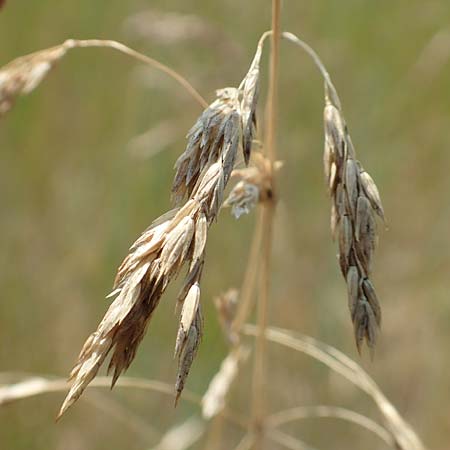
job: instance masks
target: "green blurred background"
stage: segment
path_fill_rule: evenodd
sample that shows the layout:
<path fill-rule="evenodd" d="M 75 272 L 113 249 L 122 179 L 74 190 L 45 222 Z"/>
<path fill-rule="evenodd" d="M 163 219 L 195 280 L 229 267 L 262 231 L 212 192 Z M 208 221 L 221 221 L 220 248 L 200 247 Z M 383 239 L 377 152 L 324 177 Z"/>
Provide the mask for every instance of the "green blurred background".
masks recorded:
<path fill-rule="evenodd" d="M 286 162 L 279 180 L 280 200 L 276 225 L 270 319 L 271 324 L 296 330 L 332 344 L 360 361 L 431 449 L 448 449 L 450 425 L 450 199 L 450 63 L 450 7 L 446 0 L 355 1 L 327 0 L 311 2 L 295 0 L 283 2 L 283 28 L 304 37 L 321 55 L 335 81 L 359 157 L 379 185 L 389 222 L 389 230 L 381 229 L 374 276 L 384 311 L 383 331 L 374 361 L 356 354 L 347 307 L 346 292 L 334 255 L 336 251 L 329 236 L 329 205 L 322 175 L 322 81 L 310 60 L 291 44 L 283 43 L 281 58 L 279 132 L 279 157 Z M 185 134 L 200 112 L 197 104 L 171 80 L 109 49 L 73 50 L 30 97 L 22 98 L 0 122 L 0 290 L 0 372 L 67 376 L 87 335 L 95 328 L 110 302 L 105 299 L 120 261 L 136 237 L 153 219 L 170 208 L 169 192 L 174 162 L 183 149 Z M 68 38 L 106 38 L 119 40 L 178 69 L 211 101 L 216 88 L 238 84 L 245 73 L 260 34 L 270 26 L 270 2 L 226 0 L 36 1 L 9 0 L 0 12 L 0 65 L 26 53 L 58 44 Z M 0 448 L 13 450 L 150 449 L 166 429 L 200 412 L 184 402 L 175 410 L 170 397 L 135 390 L 89 391 L 56 426 L 53 418 L 65 394 L 57 392 L 0 408 Z M 211 298 L 241 282 L 254 221 L 249 215 L 235 222 L 225 210 L 210 234 L 202 294 L 205 316 L 205 337 L 188 381 L 189 390 L 202 394 L 227 351 Z M 299 405 L 333 404 L 352 408 L 379 420 L 377 411 L 365 396 L 313 360 L 271 347 L 267 399 L 273 411 Z M 176 370 L 172 355 L 177 325 L 173 311 L 176 285 L 164 298 L 128 375 L 174 381 Z M 308 420 L 285 427 L 287 431 L 320 449 L 385 448 L 377 438 L 350 424 L 329 420 Z M 235 408 L 245 414 L 248 408 L 250 362 L 229 397 Z M 240 432 L 231 427 L 224 436 L 223 449 L 234 448 Z"/>

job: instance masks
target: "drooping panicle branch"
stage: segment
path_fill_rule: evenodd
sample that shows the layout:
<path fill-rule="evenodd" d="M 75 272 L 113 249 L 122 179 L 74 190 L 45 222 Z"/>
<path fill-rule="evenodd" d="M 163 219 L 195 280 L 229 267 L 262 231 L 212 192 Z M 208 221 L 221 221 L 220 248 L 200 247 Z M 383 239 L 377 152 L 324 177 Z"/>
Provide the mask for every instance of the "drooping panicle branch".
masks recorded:
<path fill-rule="evenodd" d="M 331 229 L 333 238 L 338 240 L 339 258 L 340 267 L 347 284 L 349 309 L 354 327 L 355 340 L 359 352 L 365 339 L 370 349 L 374 349 L 381 320 L 381 308 L 374 287 L 370 278 L 374 253 L 377 245 L 378 237 L 376 215 L 384 220 L 384 212 L 378 190 L 373 180 L 357 159 L 353 145 L 343 114 L 338 94 L 324 65 L 315 51 L 307 44 L 291 33 L 284 32 L 283 37 L 299 46 L 310 55 L 319 69 L 325 81 L 325 97 L 324 120 L 325 139 L 324 152 L 324 169 L 326 181 L 331 198 Z"/>
<path fill-rule="evenodd" d="M 159 61 L 138 52 L 117 41 L 91 39 L 93 40 L 81 40 L 69 39 L 60 45 L 17 58 L 0 69 L 0 117 L 10 110 L 18 96 L 28 94 L 36 88 L 47 75 L 57 62 L 63 58 L 69 50 L 76 48 L 98 47 L 103 48 L 109 48 L 118 51 L 154 68 L 163 72 L 180 84 L 202 107 L 206 107 L 207 103 L 194 87 L 183 77 L 177 72 Z"/>
<path fill-rule="evenodd" d="M 177 401 L 183 389 L 202 336 L 203 323 L 200 301 L 200 281 L 204 264 L 205 249 L 209 227 L 216 220 L 223 202 L 224 190 L 230 178 L 242 140 L 244 121 L 244 105 L 252 105 L 251 116 L 254 123 L 256 103 L 252 89 L 246 89 L 248 77 L 259 77 L 254 62 L 249 72 L 241 84 L 242 88 L 227 88 L 217 91 L 217 99 L 205 109 L 188 135 L 187 148 L 175 164 L 176 173 L 171 192 L 178 203 L 187 198 L 184 205 L 165 214 L 155 221 L 130 248 L 130 252 L 119 268 L 111 296 L 115 298 L 96 331 L 88 338 L 70 377 L 72 386 L 61 408 L 60 415 L 77 400 L 89 383 L 96 375 L 108 354 L 112 353 L 108 370 L 113 370 L 112 386 L 121 373 L 128 368 L 134 358 L 154 311 L 167 287 L 184 266 L 188 268 L 178 301 L 181 306 L 180 322 L 175 347 L 175 354 L 178 358 L 178 373 L 175 388 Z M 250 142 L 246 152 L 252 151 Z"/>
<path fill-rule="evenodd" d="M 325 136 L 324 162 L 326 179 L 332 201 L 331 214 L 331 227 L 333 236 L 339 240 L 339 262 L 342 273 L 347 283 L 349 308 L 354 327 L 356 344 L 359 352 L 364 338 L 372 351 L 375 346 L 378 330 L 381 324 L 381 308 L 371 280 L 372 262 L 378 239 L 377 226 L 375 215 L 377 214 L 384 220 L 384 213 L 379 194 L 375 184 L 359 161 L 355 159 L 355 153 L 350 136 L 341 111 L 331 102 L 330 97 L 326 94 L 326 104 L 324 112 Z"/>

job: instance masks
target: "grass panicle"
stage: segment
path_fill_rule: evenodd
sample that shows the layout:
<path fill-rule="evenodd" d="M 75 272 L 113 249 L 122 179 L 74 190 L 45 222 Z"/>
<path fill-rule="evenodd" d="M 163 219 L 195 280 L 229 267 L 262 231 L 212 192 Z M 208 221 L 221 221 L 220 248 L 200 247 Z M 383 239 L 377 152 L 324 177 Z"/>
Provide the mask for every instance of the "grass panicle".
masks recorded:
<path fill-rule="evenodd" d="M 223 202 L 224 191 L 234 168 L 243 133 L 242 106 L 246 104 L 245 97 L 253 94 L 245 90 L 247 75 L 241 89 L 225 88 L 217 91 L 217 99 L 205 109 L 187 135 L 187 148 L 175 164 L 176 173 L 172 188 L 173 197 L 178 204 L 187 196 L 186 204 L 165 214 L 155 221 L 130 248 L 130 252 L 119 267 L 111 296 L 115 298 L 96 331 L 88 338 L 70 375 L 71 387 L 59 415 L 63 414 L 79 397 L 98 371 L 108 354 L 112 352 L 108 372 L 113 370 L 112 386 L 132 362 L 152 316 L 167 286 L 178 274 L 183 266 L 188 266 L 188 271 L 177 302 L 182 305 L 180 323 L 174 352 L 178 358 L 178 372 L 175 388 L 177 401 L 182 391 L 201 340 L 203 327 L 200 300 L 200 281 L 204 263 L 204 254 L 209 226 L 216 220 Z M 249 74 L 254 77 L 255 71 L 253 63 Z"/>
<path fill-rule="evenodd" d="M 275 178 L 282 164 L 277 158 L 277 132 L 279 45 L 282 37 L 298 46 L 312 58 L 325 81 L 324 129 L 325 141 L 323 161 L 326 182 L 331 199 L 331 232 L 338 245 L 339 265 L 347 285 L 349 307 L 358 352 L 364 341 L 373 352 L 381 323 L 381 307 L 371 278 L 374 255 L 378 240 L 377 216 L 384 221 L 385 215 L 377 186 L 358 160 L 344 117 L 340 99 L 323 62 L 309 45 L 290 32 L 281 32 L 281 0 L 272 0 L 272 29 L 261 36 L 249 68 L 238 87 L 228 87 L 217 90 L 215 99 L 209 104 L 185 78 L 171 68 L 116 41 L 104 40 L 67 40 L 63 44 L 16 59 L 0 69 L 0 116 L 10 111 L 17 98 L 34 90 L 59 60 L 74 48 L 100 47 L 113 49 L 161 71 L 176 81 L 203 110 L 187 134 L 186 147 L 176 161 L 171 192 L 175 207 L 155 220 L 134 243 L 118 268 L 110 297 L 111 304 L 96 329 L 87 339 L 70 374 L 70 387 L 59 413 L 58 418 L 80 398 L 87 387 L 122 386 L 175 395 L 175 404 L 182 398 L 202 408 L 202 418 L 174 427 L 160 439 L 157 449 L 185 449 L 197 441 L 204 432 L 206 422 L 212 420 L 219 424 L 208 440 L 207 448 L 219 448 L 223 419 L 235 425 L 244 433 L 235 449 L 264 449 L 268 440 L 290 449 L 305 448 L 306 444 L 278 429 L 281 425 L 295 420 L 316 417 L 333 417 L 354 423 L 377 435 L 387 444 L 402 450 L 424 450 L 424 445 L 366 372 L 355 362 L 334 348 L 290 331 L 269 327 L 268 305 L 271 288 L 271 259 L 274 221 L 278 195 Z M 255 231 L 241 290 L 230 290 L 215 299 L 218 315 L 230 349 L 202 398 L 184 388 L 203 336 L 201 285 L 209 230 L 224 206 L 229 207 L 236 218 L 257 208 Z M 273 342 L 310 355 L 344 377 L 373 399 L 384 420 L 382 425 L 355 411 L 333 406 L 300 406 L 271 414 L 264 398 L 267 381 L 267 342 Z M 132 363 L 153 316 L 169 285 L 182 271 L 184 276 L 176 302 L 179 317 L 174 353 L 179 363 L 174 387 L 164 382 L 120 377 Z M 250 352 L 243 340 L 255 337 L 250 419 L 244 418 L 229 409 L 227 399 Z M 0 405 L 37 395 L 66 389 L 66 383 L 59 379 L 35 377 L 0 386 Z M 262 142 L 257 139 L 257 113 L 264 43 L 269 36 L 271 40 L 266 118 Z M 112 372 L 112 378 L 96 376 L 109 356 L 108 373 Z M 246 324 L 257 300 L 257 325 Z M 227 192 L 231 180 L 235 181 L 234 186 Z"/>
<path fill-rule="evenodd" d="M 327 94 L 324 112 L 325 146 L 324 155 L 325 175 L 332 201 L 331 214 L 331 228 L 333 237 L 338 240 L 340 269 L 347 283 L 349 309 L 354 326 L 356 344 L 359 352 L 364 339 L 372 351 L 375 346 L 379 328 L 381 324 L 381 307 L 370 277 L 372 270 L 373 258 L 378 239 L 376 215 L 384 220 L 384 213 L 377 187 L 370 176 L 356 158 L 355 151 L 342 113 L 331 101 Z"/>

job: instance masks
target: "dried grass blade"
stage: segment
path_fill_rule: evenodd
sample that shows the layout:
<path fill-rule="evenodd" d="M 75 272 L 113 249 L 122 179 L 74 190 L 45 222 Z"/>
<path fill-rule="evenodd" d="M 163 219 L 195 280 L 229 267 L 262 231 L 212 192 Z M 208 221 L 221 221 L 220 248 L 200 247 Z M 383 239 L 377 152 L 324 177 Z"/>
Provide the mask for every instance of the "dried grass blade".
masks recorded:
<path fill-rule="evenodd" d="M 49 393 L 65 391 L 67 388 L 67 380 L 60 378 L 51 379 L 42 377 L 31 377 L 16 383 L 0 386 L 0 406 L 23 399 Z M 148 379 L 126 377 L 122 377 L 117 383 L 117 387 L 122 388 L 132 388 L 152 391 L 172 396 L 173 394 L 173 387 L 169 384 L 161 381 Z M 96 377 L 90 384 L 90 388 L 110 388 L 111 380 L 107 377 Z M 194 404 L 201 405 L 201 398 L 186 389 L 183 399 Z"/>

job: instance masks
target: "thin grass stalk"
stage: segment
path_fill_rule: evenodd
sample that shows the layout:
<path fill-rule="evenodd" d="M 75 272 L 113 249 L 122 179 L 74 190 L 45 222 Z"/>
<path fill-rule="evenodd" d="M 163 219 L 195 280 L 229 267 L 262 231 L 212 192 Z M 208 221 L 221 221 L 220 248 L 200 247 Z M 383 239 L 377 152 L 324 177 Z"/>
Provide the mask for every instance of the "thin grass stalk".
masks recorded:
<path fill-rule="evenodd" d="M 0 386 L 0 405 L 5 404 L 22 399 L 53 392 L 65 391 L 67 388 L 67 380 L 62 378 L 50 379 L 35 376 L 13 384 Z M 173 396 L 173 386 L 162 381 L 140 378 L 122 377 L 117 383 L 117 387 L 122 387 L 148 390 L 168 395 Z M 101 388 L 106 387 L 110 388 L 111 380 L 107 377 L 96 377 L 90 384 L 91 387 L 96 387 Z M 189 391 L 183 397 L 185 401 L 201 406 L 201 397 Z"/>
<path fill-rule="evenodd" d="M 278 444 L 290 450 L 315 450 L 314 448 L 305 443 L 299 439 L 289 435 L 279 430 L 269 430 L 268 435 L 269 439 Z"/>
<path fill-rule="evenodd" d="M 340 110 L 341 104 L 337 91 L 325 66 L 319 56 L 312 47 L 292 33 L 288 32 L 283 32 L 281 36 L 285 39 L 289 41 L 302 48 L 311 58 L 316 66 L 319 70 L 327 86 L 331 99 L 336 105 Z"/>
<path fill-rule="evenodd" d="M 128 427 L 133 434 L 140 437 L 143 444 L 147 444 L 160 438 L 161 433 L 149 424 L 148 420 L 145 420 L 130 409 L 124 406 L 116 400 L 99 392 L 92 392 L 85 399 L 86 402 L 91 404 L 101 412 Z"/>
<path fill-rule="evenodd" d="M 221 440 L 223 432 L 224 418 L 222 412 L 216 416 L 211 420 L 204 448 L 206 450 L 220 450 L 222 447 L 222 440 Z"/>
<path fill-rule="evenodd" d="M 48 74 L 58 61 L 65 57 L 69 50 L 77 48 L 108 48 L 113 49 L 151 67 L 163 72 L 173 79 L 189 93 L 192 97 L 204 110 L 207 106 L 207 102 L 191 84 L 179 73 L 155 59 L 142 54 L 117 41 L 96 39 L 84 40 L 68 39 L 61 44 L 50 48 L 43 49 L 27 55 L 22 56 L 11 61 L 0 69 L 0 117 L 9 111 L 14 104 L 18 96 L 28 94 L 36 88 Z"/>
<path fill-rule="evenodd" d="M 272 0 L 272 24 L 269 89 L 266 116 L 266 125 L 265 148 L 271 164 L 270 170 L 272 195 L 270 201 L 263 205 L 262 221 L 263 225 L 262 248 L 262 261 L 261 265 L 259 295 L 257 312 L 258 334 L 256 341 L 254 366 L 253 371 L 252 414 L 252 421 L 254 429 L 255 440 L 253 446 L 257 450 L 264 450 L 264 423 L 266 406 L 264 402 L 265 378 L 265 361 L 266 347 L 265 332 L 267 325 L 267 316 L 270 285 L 272 241 L 275 204 L 273 195 L 274 189 L 274 166 L 276 157 L 277 96 L 278 88 L 279 54 L 281 10 L 281 0 Z"/>
<path fill-rule="evenodd" d="M 266 329 L 266 339 L 270 341 L 306 354 L 321 362 L 337 373 L 341 375 L 371 397 L 374 401 L 385 420 L 387 428 L 391 434 L 396 446 L 400 450 L 426 450 L 425 446 L 409 424 L 404 420 L 394 406 L 385 396 L 375 382 L 357 363 L 335 348 L 316 340 L 316 339 L 286 330 L 273 327 Z M 247 325 L 243 327 L 243 333 L 257 338 L 259 333 L 258 328 L 252 325 Z"/>
<path fill-rule="evenodd" d="M 99 47 L 105 47 L 113 49 L 130 56 L 165 73 L 179 83 L 195 100 L 202 108 L 208 107 L 208 103 L 194 87 L 180 74 L 164 64 L 152 58 L 142 54 L 119 42 L 112 40 L 100 40 L 96 39 L 86 40 L 80 40 L 68 39 L 63 45 L 68 48 Z"/>
<path fill-rule="evenodd" d="M 241 440 L 238 444 L 234 449 L 235 450 L 250 450 L 250 449 L 254 443 L 254 438 L 252 434 L 251 433 L 247 433 Z"/>
<path fill-rule="evenodd" d="M 243 281 L 239 295 L 239 305 L 237 309 L 235 318 L 232 324 L 232 331 L 238 335 L 243 325 L 247 320 L 252 308 L 254 297 L 255 286 L 259 270 L 260 252 L 262 240 L 263 224 L 263 214 L 262 209 L 259 209 L 254 230 L 254 233 Z"/>
<path fill-rule="evenodd" d="M 354 411 L 339 407 L 331 406 L 319 406 L 301 406 L 281 411 L 268 417 L 267 422 L 269 428 L 273 427 L 275 428 L 290 422 L 301 419 L 318 418 L 331 418 L 340 419 L 358 425 L 375 434 L 389 446 L 393 447 L 395 443 L 390 433 L 381 425 L 367 417 Z"/>
<path fill-rule="evenodd" d="M 268 301 L 270 285 L 271 248 L 272 242 L 273 212 L 271 202 L 262 206 L 262 254 L 261 269 L 259 273 L 259 293 L 257 309 L 257 332 L 255 350 L 255 355 L 253 373 L 252 396 L 253 401 L 252 404 L 253 423 L 255 436 L 255 449 L 263 448 L 264 422 L 266 411 L 266 406 L 264 400 L 266 360 L 266 344 L 265 333 L 267 326 Z"/>
<path fill-rule="evenodd" d="M 67 390 L 67 380 L 62 378 L 50 379 L 35 376 L 21 381 L 17 383 L 6 385 L 0 385 L 0 406 L 8 404 L 19 400 L 50 393 L 57 392 L 61 392 Z M 132 388 L 152 391 L 173 397 L 173 385 L 157 380 L 129 377 L 121 377 L 115 385 L 119 388 Z M 248 423 L 244 418 L 225 408 L 222 412 L 223 416 L 226 420 L 243 429 L 247 429 Z M 202 398 L 194 393 L 185 389 L 181 398 L 183 400 L 198 406 L 202 407 Z M 107 377 L 97 377 L 89 384 L 88 388 L 110 388 L 111 380 Z"/>

